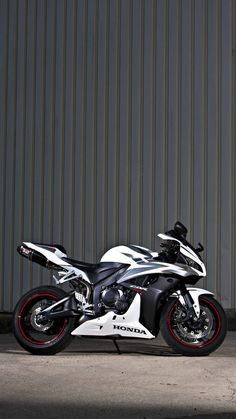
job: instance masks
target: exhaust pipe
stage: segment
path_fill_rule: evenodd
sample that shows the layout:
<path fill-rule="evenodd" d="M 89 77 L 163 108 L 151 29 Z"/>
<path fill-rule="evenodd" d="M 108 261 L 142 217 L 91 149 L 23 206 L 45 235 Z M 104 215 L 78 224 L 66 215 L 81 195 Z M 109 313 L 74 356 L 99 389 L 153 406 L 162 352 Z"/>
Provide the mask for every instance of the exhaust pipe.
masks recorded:
<path fill-rule="evenodd" d="M 30 249 L 25 245 L 21 245 L 17 247 L 17 250 L 20 255 L 28 259 L 33 262 L 37 263 L 40 265 L 49 269 L 61 269 L 61 267 L 54 265 L 44 256 L 38 252 L 34 250 Z"/>

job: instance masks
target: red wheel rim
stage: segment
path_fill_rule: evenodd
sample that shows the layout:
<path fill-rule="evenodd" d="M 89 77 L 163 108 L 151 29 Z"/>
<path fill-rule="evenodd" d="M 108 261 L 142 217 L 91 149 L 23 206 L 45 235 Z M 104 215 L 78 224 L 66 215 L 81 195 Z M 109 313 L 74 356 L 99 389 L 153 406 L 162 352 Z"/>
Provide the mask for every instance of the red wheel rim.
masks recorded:
<path fill-rule="evenodd" d="M 29 341 L 31 344 L 38 345 L 47 345 L 55 341 L 63 332 L 68 322 L 66 318 L 63 324 L 59 331 L 58 332 L 53 338 L 49 340 L 44 342 L 38 341 L 33 339 L 25 333 L 22 322 L 22 320 L 23 314 L 28 304 L 31 308 L 33 301 L 38 301 L 46 297 L 46 298 L 50 298 L 54 300 L 59 301 L 59 298 L 52 294 L 46 293 L 42 293 L 44 294 L 36 294 L 30 297 L 23 305 L 20 310 L 18 317 L 18 325 L 21 333 L 25 340 Z"/>
<path fill-rule="evenodd" d="M 219 334 L 221 326 L 221 320 L 220 315 L 216 307 L 210 302 L 202 297 L 200 297 L 200 301 L 204 302 L 207 306 L 211 307 L 213 313 L 214 313 L 217 324 L 216 330 L 215 330 L 214 334 L 210 340 L 206 342 L 192 344 L 184 341 L 178 338 L 174 332 L 173 328 L 171 323 L 172 315 L 178 303 L 174 304 L 170 311 L 169 315 L 168 316 L 168 326 L 172 336 L 173 336 L 175 340 L 185 346 L 193 348 L 200 348 L 205 347 L 213 343 Z"/>

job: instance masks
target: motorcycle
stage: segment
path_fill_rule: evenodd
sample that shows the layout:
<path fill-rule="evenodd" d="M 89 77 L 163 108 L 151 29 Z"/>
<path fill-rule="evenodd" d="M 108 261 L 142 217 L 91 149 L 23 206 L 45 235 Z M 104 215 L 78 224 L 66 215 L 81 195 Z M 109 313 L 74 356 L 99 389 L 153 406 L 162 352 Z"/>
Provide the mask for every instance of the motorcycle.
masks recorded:
<path fill-rule="evenodd" d="M 117 348 L 116 337 L 131 338 L 154 339 L 161 332 L 167 344 L 176 352 L 188 356 L 208 355 L 219 347 L 225 339 L 227 328 L 226 316 L 222 307 L 210 291 L 193 287 L 197 282 L 206 275 L 206 269 L 200 254 L 204 249 L 200 242 L 195 249 L 186 239 L 188 229 L 178 220 L 171 231 L 158 235 L 162 240 L 160 253 L 135 245 L 122 245 L 109 249 L 97 264 L 86 263 L 69 258 L 63 246 L 24 242 L 17 248 L 19 254 L 28 259 L 56 272 L 53 277 L 57 286 L 42 286 L 30 290 L 17 303 L 14 313 L 14 334 L 20 345 L 32 354 L 51 355 L 63 350 L 70 342 L 73 336 L 92 336 L 113 338 Z M 69 284 L 71 291 L 67 292 L 58 286 L 65 283 Z"/>

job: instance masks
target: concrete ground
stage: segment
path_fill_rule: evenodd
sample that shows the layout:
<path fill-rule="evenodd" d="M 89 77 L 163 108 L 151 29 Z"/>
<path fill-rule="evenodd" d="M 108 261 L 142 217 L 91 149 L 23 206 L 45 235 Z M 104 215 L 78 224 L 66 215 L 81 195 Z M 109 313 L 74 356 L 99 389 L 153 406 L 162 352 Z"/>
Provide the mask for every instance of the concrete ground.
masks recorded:
<path fill-rule="evenodd" d="M 123 340 L 118 343 L 123 354 L 118 355 L 112 341 L 89 338 L 75 338 L 72 344 L 63 352 L 55 356 L 33 356 L 21 349 L 11 334 L 0 335 L 0 419 L 10 419 L 77 418 L 121 419 L 128 418 L 146 419 L 157 418 L 236 418 L 236 332 L 229 332 L 226 340 L 220 349 L 208 357 L 190 358 L 175 354 L 166 346 L 161 338 L 152 341 L 136 340 Z"/>

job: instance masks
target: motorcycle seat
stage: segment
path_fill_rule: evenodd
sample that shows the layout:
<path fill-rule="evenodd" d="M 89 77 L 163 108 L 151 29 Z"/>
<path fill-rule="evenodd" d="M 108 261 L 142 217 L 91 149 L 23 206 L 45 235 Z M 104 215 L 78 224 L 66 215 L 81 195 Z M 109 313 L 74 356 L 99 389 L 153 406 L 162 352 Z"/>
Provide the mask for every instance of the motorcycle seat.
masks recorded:
<path fill-rule="evenodd" d="M 95 264 L 82 262 L 77 260 L 65 257 L 61 259 L 86 273 L 92 283 L 96 283 L 101 281 L 112 275 L 121 269 L 122 268 L 130 266 L 125 264 L 114 262 L 102 262 Z"/>

